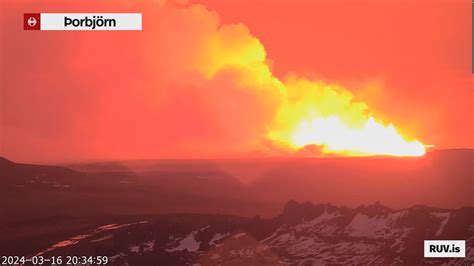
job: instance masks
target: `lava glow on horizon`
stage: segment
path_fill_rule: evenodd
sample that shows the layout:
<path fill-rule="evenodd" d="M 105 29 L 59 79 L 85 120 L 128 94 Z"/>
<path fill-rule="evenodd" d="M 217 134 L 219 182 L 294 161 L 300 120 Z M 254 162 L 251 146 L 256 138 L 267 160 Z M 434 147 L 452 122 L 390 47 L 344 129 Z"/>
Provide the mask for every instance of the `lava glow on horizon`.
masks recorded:
<path fill-rule="evenodd" d="M 379 155 L 402 156 L 421 156 L 425 154 L 425 145 L 417 140 L 409 140 L 400 134 L 393 124 L 386 125 L 382 122 L 375 119 L 372 115 L 366 113 L 370 110 L 365 103 L 354 101 L 351 93 L 341 87 L 310 81 L 294 78 L 286 83 L 287 90 L 297 91 L 299 95 L 287 97 L 288 101 L 280 106 L 275 125 L 269 133 L 269 138 L 288 145 L 294 149 L 300 149 L 307 145 L 316 145 L 322 147 L 321 152 L 325 154 L 335 154 L 343 156 L 368 156 Z"/>
<path fill-rule="evenodd" d="M 279 106 L 277 117 L 268 134 L 269 138 L 297 150 L 309 145 L 315 145 L 321 147 L 320 151 L 324 154 L 330 154 L 344 156 L 371 156 L 378 155 L 401 156 L 424 156 L 427 146 L 417 140 L 410 140 L 401 134 L 392 123 L 386 124 L 374 117 L 366 103 L 354 100 L 353 94 L 342 86 L 327 84 L 321 81 L 314 81 L 291 76 L 282 85 L 285 92 L 285 102 Z"/>
<path fill-rule="evenodd" d="M 310 121 L 302 121 L 293 131 L 289 137 L 290 144 L 299 148 L 314 144 L 323 146 L 322 152 L 330 154 L 337 154 L 345 156 L 363 156 L 380 155 L 403 156 L 421 156 L 425 154 L 425 145 L 418 141 L 407 141 L 400 135 L 392 124 L 385 126 L 381 123 L 376 122 L 371 116 L 361 128 L 351 128 L 345 124 L 336 116 L 326 118 L 316 118 Z"/>

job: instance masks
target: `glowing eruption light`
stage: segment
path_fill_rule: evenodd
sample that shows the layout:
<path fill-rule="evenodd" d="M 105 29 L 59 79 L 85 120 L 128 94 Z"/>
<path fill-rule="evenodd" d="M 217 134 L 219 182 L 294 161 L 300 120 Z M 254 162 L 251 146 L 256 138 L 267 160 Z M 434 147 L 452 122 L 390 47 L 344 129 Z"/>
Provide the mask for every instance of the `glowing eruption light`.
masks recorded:
<path fill-rule="evenodd" d="M 369 117 L 365 124 L 360 128 L 350 128 L 345 124 L 336 116 L 325 118 L 318 118 L 311 121 L 302 121 L 292 134 L 289 142 L 300 147 L 311 144 L 318 144 L 323 145 L 323 152 L 330 153 L 342 153 L 348 155 L 374 155 L 419 156 L 424 155 L 425 151 L 424 145 L 418 141 L 406 141 L 396 130 L 393 125 L 385 126 L 375 121 L 373 117 Z"/>
<path fill-rule="evenodd" d="M 316 145 L 321 147 L 321 152 L 327 154 L 336 154 L 350 156 L 390 155 L 395 156 L 421 156 L 425 154 L 425 145 L 416 140 L 409 141 L 399 133 L 393 124 L 385 125 L 381 122 L 376 120 L 372 115 L 367 115 L 368 109 L 366 103 L 355 102 L 351 93 L 343 88 L 336 86 L 327 85 L 321 82 L 314 82 L 294 78 L 286 83 L 286 88 L 291 92 L 297 92 L 288 95 L 288 99 L 279 109 L 276 122 L 273 128 L 269 133 L 269 137 L 296 149 L 309 145 Z"/>
<path fill-rule="evenodd" d="M 271 68 L 267 63 L 265 48 L 256 37 L 252 36 L 247 28 L 242 24 L 236 25 L 222 25 L 204 40 L 194 65 L 198 71 L 208 80 L 219 80 L 222 76 L 232 72 L 237 82 L 238 92 L 247 95 L 254 95 L 258 100 L 261 106 L 257 107 L 254 115 L 258 117 L 259 109 L 271 114 L 265 122 L 265 137 L 295 151 L 307 145 L 316 145 L 321 147 L 321 152 L 325 154 L 336 154 L 348 156 L 390 155 L 397 156 L 420 156 L 425 154 L 425 145 L 415 139 L 411 141 L 403 137 L 393 124 L 386 125 L 373 117 L 369 108 L 364 102 L 356 101 L 351 92 L 342 86 L 327 84 L 321 81 L 310 80 L 294 75 L 289 75 L 283 81 L 273 75 Z M 240 107 L 252 109 L 256 107 L 238 103 Z"/>

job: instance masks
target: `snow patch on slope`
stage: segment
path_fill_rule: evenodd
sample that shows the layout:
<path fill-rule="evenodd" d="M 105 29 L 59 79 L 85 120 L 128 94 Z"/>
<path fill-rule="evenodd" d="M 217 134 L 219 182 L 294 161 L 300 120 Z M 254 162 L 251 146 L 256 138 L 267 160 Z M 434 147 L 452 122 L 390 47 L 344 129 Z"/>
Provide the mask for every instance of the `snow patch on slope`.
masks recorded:
<path fill-rule="evenodd" d="M 230 233 L 228 232 L 224 234 L 219 233 L 215 233 L 212 238 L 209 242 L 209 245 L 213 245 L 218 241 L 227 237 L 230 236 Z"/>
<path fill-rule="evenodd" d="M 209 228 L 209 225 L 205 227 L 195 231 L 193 231 L 184 238 L 180 240 L 180 241 L 177 247 L 167 249 L 165 250 L 169 252 L 178 251 L 185 250 L 185 249 L 189 252 L 194 252 L 198 250 L 201 242 L 196 240 L 196 237 L 198 233 L 199 232 Z"/>
<path fill-rule="evenodd" d="M 450 213 L 448 212 L 442 212 L 444 213 L 438 212 L 434 212 L 436 213 L 431 213 L 431 215 L 437 218 L 443 219 L 442 220 L 437 230 L 435 235 L 437 236 L 437 237 L 441 235 L 445 228 L 450 217 Z"/>
<path fill-rule="evenodd" d="M 397 212 L 384 216 L 378 216 L 370 217 L 364 214 L 358 213 L 353 219 L 350 224 L 346 227 L 345 231 L 351 236 L 356 237 L 381 238 L 388 239 L 394 234 L 393 227 L 399 219 L 406 215 L 406 211 L 400 211 L 402 212 Z"/>

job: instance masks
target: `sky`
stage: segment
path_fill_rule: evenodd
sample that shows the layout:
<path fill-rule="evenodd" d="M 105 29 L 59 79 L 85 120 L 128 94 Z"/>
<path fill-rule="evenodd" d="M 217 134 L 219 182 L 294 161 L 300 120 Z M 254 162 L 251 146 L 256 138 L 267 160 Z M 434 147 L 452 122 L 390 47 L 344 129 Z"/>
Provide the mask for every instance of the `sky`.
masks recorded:
<path fill-rule="evenodd" d="M 406 1 L 328 0 L 176 1 L 153 0 L 135 1 L 22 1 L 5 0 L 1 5 L 0 87 L 0 156 L 23 162 L 59 162 L 86 160 L 160 158 L 188 158 L 266 156 L 285 156 L 293 153 L 292 147 L 317 142 L 330 150 L 357 149 L 359 143 L 365 143 L 362 138 L 341 148 L 335 147 L 352 136 L 347 127 L 363 126 L 371 116 L 387 127 L 391 122 L 404 138 L 440 148 L 474 148 L 472 99 L 473 76 L 471 72 L 471 3 L 467 0 Z M 28 12 L 143 12 L 143 30 L 136 32 L 23 32 L 22 16 Z M 295 138 L 295 133 L 306 122 L 310 125 L 303 137 Z M 329 137 L 334 129 L 342 131 L 342 137 L 334 140 Z M 375 136 L 384 146 L 386 133 Z M 312 136 L 325 131 L 320 140 Z M 394 138 L 393 142 L 396 146 L 400 139 Z"/>

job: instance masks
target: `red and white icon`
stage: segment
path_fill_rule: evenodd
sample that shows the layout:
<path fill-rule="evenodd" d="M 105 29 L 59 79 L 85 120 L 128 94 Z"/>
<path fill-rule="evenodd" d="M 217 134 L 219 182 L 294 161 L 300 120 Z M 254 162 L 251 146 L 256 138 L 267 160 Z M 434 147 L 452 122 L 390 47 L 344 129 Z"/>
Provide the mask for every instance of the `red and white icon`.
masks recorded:
<path fill-rule="evenodd" d="M 30 17 L 27 22 L 30 27 L 34 27 L 36 25 L 37 21 L 34 17 Z"/>
<path fill-rule="evenodd" d="M 40 13 L 25 13 L 24 16 L 24 30 L 40 30 Z"/>

